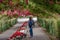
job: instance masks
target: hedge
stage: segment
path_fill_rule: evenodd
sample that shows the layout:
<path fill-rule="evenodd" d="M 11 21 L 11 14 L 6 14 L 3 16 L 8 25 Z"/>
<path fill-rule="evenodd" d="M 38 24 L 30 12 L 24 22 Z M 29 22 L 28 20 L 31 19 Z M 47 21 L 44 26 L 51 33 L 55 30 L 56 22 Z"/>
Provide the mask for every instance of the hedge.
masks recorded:
<path fill-rule="evenodd" d="M 48 32 L 52 35 L 56 37 L 60 37 L 60 20 L 52 18 L 47 19 L 45 18 L 38 18 L 38 21 L 43 28 L 46 28 L 47 32 Z"/>
<path fill-rule="evenodd" d="M 13 19 L 5 20 L 0 20 L 0 32 L 2 32 L 13 26 L 15 23 L 16 25 L 16 18 L 11 18 Z"/>

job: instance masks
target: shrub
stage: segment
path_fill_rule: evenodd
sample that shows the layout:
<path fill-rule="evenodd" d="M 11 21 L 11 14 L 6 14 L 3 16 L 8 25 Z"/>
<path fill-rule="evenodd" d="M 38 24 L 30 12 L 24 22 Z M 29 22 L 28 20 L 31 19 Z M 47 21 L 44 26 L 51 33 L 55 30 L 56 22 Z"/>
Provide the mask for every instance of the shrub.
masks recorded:
<path fill-rule="evenodd" d="M 60 5 L 59 4 L 55 4 L 54 7 L 53 7 L 56 12 L 60 14 Z"/>

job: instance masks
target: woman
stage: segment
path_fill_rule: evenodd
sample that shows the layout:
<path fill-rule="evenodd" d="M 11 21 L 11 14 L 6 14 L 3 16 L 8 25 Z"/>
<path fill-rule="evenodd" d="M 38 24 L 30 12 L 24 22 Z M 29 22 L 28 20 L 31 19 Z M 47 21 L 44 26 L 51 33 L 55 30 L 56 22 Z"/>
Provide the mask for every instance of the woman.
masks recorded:
<path fill-rule="evenodd" d="M 33 37 L 33 31 L 32 27 L 34 24 L 34 20 L 33 22 L 32 17 L 30 17 L 28 23 L 28 24 L 30 31 L 29 29 L 30 33 L 30 36 Z"/>

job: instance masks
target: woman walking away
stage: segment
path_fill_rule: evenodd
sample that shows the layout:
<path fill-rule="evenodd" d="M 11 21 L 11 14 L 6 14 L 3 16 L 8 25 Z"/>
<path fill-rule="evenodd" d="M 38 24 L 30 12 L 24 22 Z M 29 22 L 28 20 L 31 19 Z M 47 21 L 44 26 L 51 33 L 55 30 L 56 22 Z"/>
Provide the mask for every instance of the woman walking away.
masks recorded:
<path fill-rule="evenodd" d="M 34 20 L 33 22 L 32 17 L 30 17 L 28 23 L 29 28 L 30 36 L 33 37 L 33 27 L 32 27 L 34 24 Z"/>

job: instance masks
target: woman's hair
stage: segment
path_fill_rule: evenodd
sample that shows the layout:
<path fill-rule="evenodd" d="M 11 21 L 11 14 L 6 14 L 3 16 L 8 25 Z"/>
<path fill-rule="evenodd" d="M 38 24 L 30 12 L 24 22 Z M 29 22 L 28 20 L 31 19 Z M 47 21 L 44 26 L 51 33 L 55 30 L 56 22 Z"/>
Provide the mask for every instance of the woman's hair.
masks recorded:
<path fill-rule="evenodd" d="M 32 17 L 29 17 L 29 20 L 32 20 Z"/>

